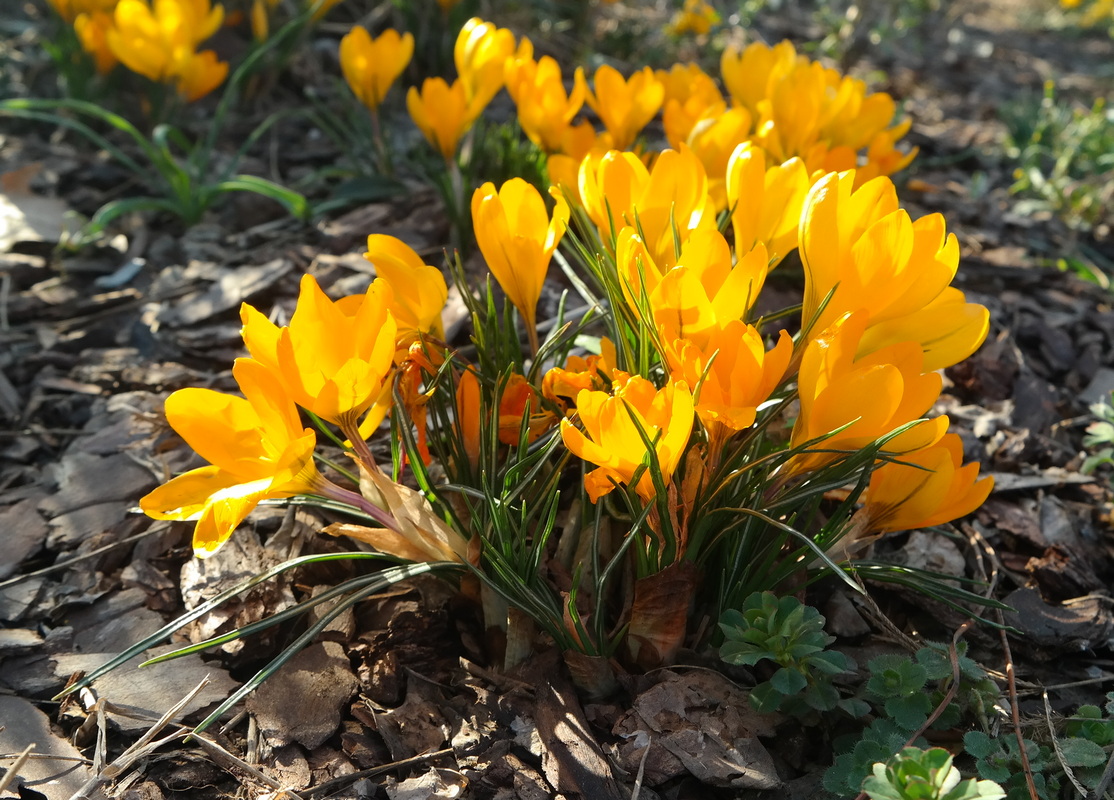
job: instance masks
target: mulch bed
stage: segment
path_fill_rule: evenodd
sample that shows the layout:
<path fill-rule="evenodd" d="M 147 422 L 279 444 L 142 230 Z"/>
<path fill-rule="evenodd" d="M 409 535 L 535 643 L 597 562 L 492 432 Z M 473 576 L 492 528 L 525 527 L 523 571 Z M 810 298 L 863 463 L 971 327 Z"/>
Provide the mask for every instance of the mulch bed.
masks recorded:
<path fill-rule="evenodd" d="M 331 518 L 311 507 L 262 507 L 216 557 L 192 560 L 188 525 L 153 521 L 133 511 L 138 498 L 172 474 L 201 463 L 165 424 L 160 405 L 168 392 L 191 385 L 231 390 L 230 365 L 241 352 L 237 311 L 242 301 L 288 316 L 305 271 L 333 294 L 363 291 L 371 271 L 361 256 L 368 232 L 392 232 L 435 263 L 450 233 L 435 194 L 419 189 L 393 202 L 361 206 L 312 227 L 299 226 L 263 200 L 244 195 L 187 231 L 153 218 L 128 220 L 118 243 L 59 257 L 49 236 L 26 235 L 0 254 L 0 527 L 0 754 L 17 753 L 34 741 L 37 756 L 21 767 L 19 797 L 105 796 L 154 800 L 182 791 L 192 798 L 260 797 L 519 798 L 645 798 L 814 797 L 821 769 L 831 761 L 830 742 L 788 719 L 752 713 L 745 698 L 749 674 L 689 652 L 678 667 L 623 678 L 616 696 L 591 700 L 576 693 L 557 653 L 544 652 L 506 675 L 491 667 L 477 612 L 437 579 L 414 579 L 344 614 L 246 703 L 245 711 L 189 743 L 175 722 L 161 729 L 154 748 L 142 738 L 160 716 L 205 683 L 180 712 L 189 720 L 222 699 L 298 633 L 297 625 L 140 671 L 131 663 L 61 703 L 48 700 L 69 681 L 239 580 L 296 555 L 344 548 L 316 532 Z M 1021 5 L 954 2 L 937 37 L 883 62 L 892 90 L 915 120 L 910 140 L 922 150 L 899 194 L 912 215 L 941 211 L 964 248 L 958 286 L 991 311 L 992 333 L 972 359 L 949 370 L 939 407 L 998 486 L 982 510 L 956 526 L 955 538 L 914 532 L 883 543 L 883 555 L 921 567 L 997 580 L 997 595 L 1018 610 L 1006 618 L 1025 635 L 1010 637 L 1025 725 L 1046 725 L 1038 686 L 1076 684 L 1050 692 L 1054 712 L 1101 700 L 1111 686 L 1114 557 L 1109 476 L 1080 474 L 1088 406 L 1114 391 L 1114 316 L 1108 291 L 1039 264 L 1073 240 L 1062 223 L 1010 214 L 1010 165 L 992 151 L 1002 132 L 994 107 L 1054 74 L 1083 94 L 1096 91 L 1095 65 L 1114 62 L 1114 43 L 1099 36 L 1064 45 L 1063 34 L 1019 27 Z M 26 127 L 0 138 L 0 162 L 12 177 L 2 191 L 49 228 L 70 207 L 88 214 L 116 189 L 122 177 L 75 138 Z M 916 636 L 946 641 L 966 618 L 914 596 L 875 587 L 869 603 L 823 585 L 814 596 L 844 649 L 861 663 Z M 176 640 L 193 642 L 280 610 L 352 575 L 336 565 L 290 573 L 193 622 Z M 1008 666 L 997 632 L 978 626 L 967 633 L 974 657 L 995 675 Z M 450 333 L 465 316 L 458 299 L 447 312 Z M 973 173 L 984 172 L 986 191 L 972 192 Z M 1114 259 L 1111 241 L 1091 244 Z"/>

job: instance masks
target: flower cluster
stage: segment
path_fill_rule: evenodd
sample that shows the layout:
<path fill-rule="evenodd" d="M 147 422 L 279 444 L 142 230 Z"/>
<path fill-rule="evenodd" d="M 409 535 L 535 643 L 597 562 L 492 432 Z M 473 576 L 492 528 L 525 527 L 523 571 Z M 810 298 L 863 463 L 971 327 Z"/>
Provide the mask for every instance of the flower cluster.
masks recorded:
<path fill-rule="evenodd" d="M 172 84 L 185 99 L 192 102 L 206 95 L 222 83 L 228 72 L 228 64 L 219 60 L 213 50 L 198 50 L 199 45 L 215 33 L 224 20 L 224 8 L 219 4 L 213 6 L 208 0 L 71 0 L 50 0 L 63 20 L 72 24 L 84 50 L 90 54 L 99 73 L 106 74 L 119 64 L 156 82 Z"/>
<path fill-rule="evenodd" d="M 589 86 L 581 71 L 567 89 L 558 65 L 503 29 L 474 18 L 455 41 L 456 81 L 433 78 L 408 93 L 407 108 L 431 144 L 452 164 L 462 133 L 504 85 L 517 105 L 522 129 L 549 157 L 550 196 L 520 177 L 475 188 L 470 207 L 474 237 L 492 278 L 478 291 L 459 260 L 449 263 L 473 325 L 470 345 L 449 343 L 440 317 L 449 292 L 443 273 L 394 236 L 371 234 L 366 255 L 377 275 L 365 293 L 332 300 L 306 275 L 293 316 L 281 327 L 247 304 L 240 314 L 248 353 L 233 369 L 244 398 L 198 389 L 178 391 L 166 402 L 169 421 L 212 465 L 180 476 L 144 498 L 143 509 L 162 518 L 198 520 L 195 544 L 199 556 L 215 551 L 260 499 L 309 494 L 347 505 L 378 523 L 330 527 L 400 559 L 469 564 L 515 613 L 526 612 L 561 646 L 599 657 L 621 652 L 640 668 L 668 661 L 685 639 L 690 605 L 730 603 L 729 595 L 788 585 L 806 564 L 857 558 L 883 533 L 945 523 L 975 509 L 993 485 L 968 464 L 945 416 L 930 416 L 942 388 L 939 371 L 971 355 L 988 334 L 988 313 L 951 284 L 958 268 L 959 246 L 939 215 L 911 219 L 887 175 L 910 159 L 893 148 L 909 124 L 890 126 L 894 101 L 800 56 L 787 44 L 727 52 L 722 67 L 731 106 L 711 77 L 691 66 L 624 76 L 602 65 Z M 354 93 L 374 112 L 410 58 L 414 41 L 389 30 L 376 39 L 357 28 L 341 44 L 341 63 Z M 539 324 L 538 308 L 553 260 L 559 260 L 590 312 L 567 320 L 563 298 L 553 325 Z M 355 488 L 340 488 L 314 467 L 315 435 L 302 416 L 341 445 L 356 465 Z M 804 270 L 799 305 L 774 309 L 762 294 L 772 272 L 795 251 Z M 670 147 L 651 155 L 635 149 L 640 130 L 662 109 Z M 377 465 L 368 442 L 388 419 L 396 457 L 390 476 Z M 607 133 L 573 122 L 585 105 L 597 114 Z M 569 542 L 551 542 L 559 511 L 568 514 Z M 407 464 L 423 493 L 404 485 Z M 561 501 L 573 484 L 582 502 Z"/>

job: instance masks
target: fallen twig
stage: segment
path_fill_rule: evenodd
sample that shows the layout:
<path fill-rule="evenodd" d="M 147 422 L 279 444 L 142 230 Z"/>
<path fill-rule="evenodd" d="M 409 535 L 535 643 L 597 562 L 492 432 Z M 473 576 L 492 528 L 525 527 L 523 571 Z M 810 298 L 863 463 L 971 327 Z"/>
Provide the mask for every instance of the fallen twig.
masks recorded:
<path fill-rule="evenodd" d="M 333 790 L 363 778 L 371 777 L 405 767 L 426 762 L 444 756 L 453 754 L 453 748 L 447 748 L 390 763 L 344 775 L 324 782 L 308 790 L 307 797 L 321 796 Z"/>
<path fill-rule="evenodd" d="M 294 800 L 303 800 L 296 792 L 283 786 L 282 784 L 228 751 L 217 743 L 207 738 L 202 734 L 194 732 L 190 734 L 190 739 L 198 744 L 216 762 L 226 770 L 231 771 L 230 766 L 239 768 L 255 779 L 274 789 L 281 791 Z"/>
<path fill-rule="evenodd" d="M 169 742 L 179 738 L 184 738 L 189 730 L 181 730 L 159 740 L 154 739 L 197 695 L 210 681 L 206 677 L 199 684 L 155 722 L 146 733 L 112 762 L 107 765 L 70 797 L 70 800 L 90 800 L 97 789 L 120 775 L 134 763 Z"/>
<path fill-rule="evenodd" d="M 31 743 L 18 755 L 14 763 L 0 779 L 0 792 L 5 791 L 16 776 L 23 765 L 29 758 L 36 744 Z"/>

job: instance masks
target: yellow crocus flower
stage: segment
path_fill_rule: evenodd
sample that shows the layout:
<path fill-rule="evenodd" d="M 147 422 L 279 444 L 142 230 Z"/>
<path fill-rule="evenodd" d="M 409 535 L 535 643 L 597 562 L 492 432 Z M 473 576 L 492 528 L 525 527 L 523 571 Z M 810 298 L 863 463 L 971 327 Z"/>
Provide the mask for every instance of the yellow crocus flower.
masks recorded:
<path fill-rule="evenodd" d="M 863 512 L 869 519 L 867 528 L 881 532 L 898 531 L 937 526 L 971 513 L 985 501 L 994 485 L 993 477 L 977 478 L 981 466 L 976 462 L 962 465 L 963 453 L 962 441 L 957 434 L 946 434 L 935 444 L 927 448 L 902 455 L 899 461 L 881 464 L 873 470 L 868 488 L 863 498 Z"/>
<path fill-rule="evenodd" d="M 696 64 L 675 64 L 669 71 L 657 70 L 655 74 L 665 89 L 662 116 L 666 137 L 674 149 L 678 148 L 682 142 L 687 142 L 694 126 L 701 120 L 716 117 L 726 111 L 726 103 L 713 78 L 706 73 Z"/>
<path fill-rule="evenodd" d="M 505 72 L 507 90 L 516 104 L 520 125 L 529 138 L 548 153 L 561 152 L 565 146 L 565 138 L 574 118 L 584 103 L 586 88 L 583 82 L 575 82 L 571 93 L 566 92 L 559 64 L 551 56 L 544 56 L 539 60 L 515 58 L 508 59 Z"/>
<path fill-rule="evenodd" d="M 547 213 L 544 200 L 536 188 L 521 178 L 511 178 L 497 192 L 493 183 L 487 182 L 473 193 L 471 208 L 474 229 L 478 245 L 492 273 L 524 319 L 533 352 L 537 353 L 536 307 L 552 255 L 567 228 L 569 209 L 563 198 L 558 196 L 552 217 Z"/>
<path fill-rule="evenodd" d="M 962 464 L 963 450 L 960 436 L 946 433 L 938 442 L 928 447 L 901 455 L 898 461 L 877 464 L 872 472 L 869 485 L 862 498 L 864 504 L 852 517 L 843 535 L 827 552 L 828 556 L 838 562 L 851 558 L 888 532 L 916 529 L 940 525 L 971 513 L 985 501 L 994 485 L 993 477 L 978 479 L 979 463 Z"/>
<path fill-rule="evenodd" d="M 614 67 L 604 64 L 596 70 L 593 81 L 594 91 L 586 91 L 586 101 L 599 117 L 612 137 L 616 150 L 627 150 L 632 146 L 639 133 L 656 114 L 663 104 L 665 88 L 650 67 L 645 67 L 626 80 Z M 583 73 L 577 72 L 577 81 L 584 82 Z"/>
<path fill-rule="evenodd" d="M 442 154 L 446 161 L 452 161 L 461 137 L 471 127 L 481 110 L 469 105 L 463 85 L 459 79 L 449 86 L 443 78 L 435 77 L 424 80 L 420 93 L 416 86 L 410 88 L 407 95 L 407 107 L 411 117 L 430 144 Z"/>
<path fill-rule="evenodd" d="M 723 102 L 723 97 L 713 78 L 709 75 L 696 63 L 676 63 L 668 70 L 656 70 L 655 75 L 664 87 L 664 103 L 668 105 L 672 100 L 684 105 L 695 98 L 703 108 Z"/>
<path fill-rule="evenodd" d="M 340 41 L 339 56 L 343 74 L 350 88 L 363 105 L 373 112 L 377 111 L 391 86 L 410 62 L 414 48 L 414 38 L 410 33 L 400 34 L 395 29 L 388 29 L 373 39 L 366 29 L 356 25 Z"/>
<path fill-rule="evenodd" d="M 729 207 L 725 177 L 731 157 L 738 145 L 746 139 L 752 129 L 752 119 L 749 112 L 742 108 L 731 108 L 718 115 L 702 119 L 693 126 L 686 140 L 686 144 L 700 161 L 709 177 L 708 192 L 716 211 L 722 211 Z"/>
<path fill-rule="evenodd" d="M 771 95 L 771 86 L 792 69 L 799 59 L 792 42 L 784 41 L 772 47 L 760 42 L 753 43 L 742 50 L 735 46 L 726 47 L 721 57 L 721 73 L 724 85 L 736 103 L 757 115 L 760 111 L 759 104 Z"/>
<path fill-rule="evenodd" d="M 177 79 L 178 92 L 190 103 L 207 95 L 221 84 L 227 76 L 229 67 L 228 63 L 219 61 L 214 51 L 208 50 L 190 54 Z"/>
<path fill-rule="evenodd" d="M 557 422 L 556 416 L 542 407 L 538 393 L 523 374 L 513 373 L 503 389 L 499 399 L 498 416 L 498 438 L 502 443 L 514 446 L 518 445 L 523 418 L 526 418 L 526 435 L 528 443 L 532 443 Z"/>
<path fill-rule="evenodd" d="M 121 0 L 114 11 L 114 24 L 106 32 L 106 40 L 113 53 L 126 67 L 154 81 L 176 83 L 180 92 L 190 100 L 196 100 L 220 84 L 227 75 L 228 64 L 219 61 L 213 51 L 196 52 L 197 45 L 217 31 L 223 19 L 223 6 L 211 7 L 209 0 L 153 0 L 153 6 L 142 0 Z"/>
<path fill-rule="evenodd" d="M 682 9 L 675 13 L 666 28 L 668 32 L 675 36 L 680 36 L 686 33 L 692 33 L 698 35 L 707 34 L 713 25 L 717 24 L 720 20 L 720 16 L 714 7 L 705 0 L 685 0 Z"/>
<path fill-rule="evenodd" d="M 105 13 L 111 15 L 117 4 L 118 0 L 48 0 L 49 3 L 65 22 L 72 23 L 83 14 L 93 15 L 99 13 Z"/>
<path fill-rule="evenodd" d="M 705 331 L 702 344 L 687 338 L 671 337 L 668 327 L 661 328 L 661 338 L 666 344 L 666 358 L 672 381 L 683 381 L 695 387 L 695 411 L 708 432 L 713 443 L 721 443 L 731 433 L 750 427 L 755 421 L 757 407 L 766 401 L 781 382 L 792 358 L 793 344 L 790 335 L 783 330 L 774 348 L 767 352 L 762 336 L 754 327 L 736 319 Z"/>
<path fill-rule="evenodd" d="M 377 276 L 392 288 L 389 310 L 397 325 L 398 346 L 406 347 L 421 334 L 427 333 L 440 340 L 445 339 L 441 315 L 448 296 L 448 288 L 441 270 L 425 263 L 417 253 L 398 238 L 382 234 L 373 234 L 368 237 L 365 258 L 375 266 Z"/>
<path fill-rule="evenodd" d="M 800 226 L 800 254 L 805 270 L 806 284 L 802 314 L 805 321 L 817 320 L 813 332 L 820 332 L 846 311 L 866 310 L 871 325 L 901 319 L 928 306 L 948 287 L 958 268 L 959 248 L 955 235 L 946 233 L 942 215 L 932 214 L 913 221 L 905 210 L 898 208 L 892 181 L 879 176 L 854 191 L 855 173 L 851 171 L 824 176 L 812 187 L 803 205 Z M 831 298 L 821 311 L 820 304 L 831 291 Z"/>
<path fill-rule="evenodd" d="M 678 151 L 668 150 L 661 152 L 649 171 L 632 152 L 611 151 L 598 158 L 591 155 L 582 162 L 579 174 L 579 192 L 586 211 L 599 228 L 601 238 L 608 246 L 623 225 L 639 228 L 651 256 L 662 272 L 676 263 L 675 230 L 680 234 L 681 245 L 693 231 L 715 226 L 715 209 L 708 192 L 707 175 L 701 163 L 689 148 L 682 146 Z"/>
<path fill-rule="evenodd" d="M 613 149 L 605 152 L 590 152 L 580 163 L 578 171 L 578 192 L 585 211 L 598 229 L 606 245 L 624 224 L 633 224 L 627 221 L 626 216 L 648 181 L 649 173 L 644 163 L 632 152 Z"/>
<path fill-rule="evenodd" d="M 650 441 L 656 441 L 654 448 L 657 463 L 665 483 L 669 483 L 690 437 L 694 416 L 692 395 L 685 382 L 671 383 L 659 390 L 645 378 L 616 371 L 611 393 L 586 390 L 579 391 L 576 400 L 577 412 L 584 429 L 580 430 L 566 419 L 561 421 L 561 432 L 564 443 L 573 454 L 599 467 L 585 476 L 585 488 L 593 504 L 613 489 L 616 483 L 629 484 L 637 471 L 647 459 L 648 451 L 639 431 L 639 426 Z M 635 488 L 641 498 L 648 502 L 657 494 L 648 468 L 642 474 Z"/>
<path fill-rule="evenodd" d="M 95 68 L 99 74 L 107 74 L 116 66 L 118 60 L 108 44 L 107 33 L 114 23 L 111 13 L 100 11 L 87 12 L 77 16 L 73 23 L 74 29 L 81 43 L 83 49 L 93 57 Z"/>
<path fill-rule="evenodd" d="M 321 418 L 340 426 L 347 436 L 353 435 L 360 417 L 371 410 L 359 429 L 366 433 L 378 426 L 390 408 L 389 380 L 395 354 L 396 323 L 389 310 L 392 297 L 390 286 L 384 281 L 373 281 L 365 294 L 347 297 L 335 302 L 326 296 L 312 276 L 306 274 L 302 279 L 296 308 L 288 326 L 279 328 L 252 306 L 245 304 L 241 307 L 242 334 L 251 356 L 277 376 L 285 391 L 296 403 Z"/>
<path fill-rule="evenodd" d="M 577 397 L 581 390 L 606 391 L 611 385 L 614 375 L 614 365 L 616 361 L 616 350 L 614 344 L 605 336 L 600 341 L 600 354 L 583 357 L 569 354 L 564 368 L 556 367 L 549 369 L 543 377 L 541 390 L 544 397 L 557 406 L 567 415 L 571 415 Z"/>
<path fill-rule="evenodd" d="M 924 373 L 922 349 L 913 341 L 894 344 L 857 359 L 856 355 L 868 318 L 867 312 L 859 311 L 840 317 L 806 346 L 798 375 L 800 412 L 793 429 L 791 444 L 795 447 L 847 426 L 817 446 L 825 450 L 858 451 L 908 423 L 919 419 L 929 411 L 939 396 L 942 380 L 937 372 Z M 890 440 L 883 449 L 891 453 L 905 453 L 931 446 L 947 431 L 948 417 L 943 416 L 920 422 Z M 795 457 L 791 471 L 795 472 L 820 466 L 835 459 L 832 453 L 817 453 Z"/>
<path fill-rule="evenodd" d="M 315 433 L 302 425 L 295 406 L 275 376 L 258 362 L 238 358 L 232 372 L 245 396 L 239 397 L 207 389 L 187 388 L 172 393 L 165 402 L 166 416 L 172 428 L 210 465 L 182 474 L 140 499 L 140 508 L 155 519 L 182 520 L 197 518 L 193 541 L 196 556 L 206 557 L 216 552 L 248 514 L 263 499 L 321 493 L 325 483 L 315 468 L 312 456 L 315 445 Z"/>
<path fill-rule="evenodd" d="M 706 336 L 710 330 L 734 320 L 741 319 L 755 302 L 765 280 L 768 259 L 765 247 L 760 244 L 733 266 L 730 247 L 717 229 L 696 232 L 683 246 L 676 266 L 662 274 L 660 281 L 645 264 L 637 274 L 629 259 L 620 264 L 620 275 L 629 303 L 644 290 L 647 294 L 655 328 L 665 327 L 668 331 L 667 340 L 677 337 L 689 339 L 702 348 L 707 346 Z"/>
<path fill-rule="evenodd" d="M 455 426 L 466 456 L 473 470 L 478 467 L 480 454 L 482 427 L 482 396 L 478 379 L 472 369 L 466 367 L 461 374 L 455 389 Z"/>
<path fill-rule="evenodd" d="M 477 18 L 470 18 L 459 33 L 454 46 L 454 60 L 467 103 L 471 111 L 477 116 L 503 86 L 505 62 L 516 52 L 515 35 L 509 30 Z M 529 58 L 532 54 L 532 44 L 524 38 L 519 58 Z"/>
<path fill-rule="evenodd" d="M 582 162 L 591 154 L 596 161 L 612 148 L 611 136 L 605 132 L 598 135 L 590 122 L 583 121 L 578 125 L 569 125 L 562 134 L 560 153 L 551 153 L 547 159 L 546 169 L 552 192 L 557 191 L 578 205 L 584 205 L 579 192 L 579 173 Z"/>
<path fill-rule="evenodd" d="M 739 254 L 748 252 L 758 243 L 764 244 L 768 250 L 772 268 L 797 246 L 798 228 L 801 209 L 810 187 L 810 179 L 804 164 L 798 157 L 779 165 L 768 166 L 765 151 L 750 142 L 744 142 L 734 149 L 727 164 L 726 175 L 726 191 L 727 205 L 730 209 L 736 249 Z"/>

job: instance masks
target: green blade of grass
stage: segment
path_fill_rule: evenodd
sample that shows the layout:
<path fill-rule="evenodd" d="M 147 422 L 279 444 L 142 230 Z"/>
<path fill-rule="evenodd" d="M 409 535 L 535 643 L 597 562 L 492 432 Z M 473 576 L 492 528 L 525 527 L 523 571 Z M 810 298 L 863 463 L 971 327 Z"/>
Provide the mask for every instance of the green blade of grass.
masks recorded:
<path fill-rule="evenodd" d="M 262 631 L 307 612 L 314 607 L 342 595 L 358 590 L 371 583 L 381 580 L 380 573 L 348 580 L 327 591 L 267 617 L 229 632 L 149 659 L 139 664 L 141 668 L 179 658 L 230 642 Z"/>
<path fill-rule="evenodd" d="M 237 191 L 249 191 L 270 198 L 281 204 L 290 213 L 301 221 L 307 221 L 310 216 L 310 205 L 304 195 L 263 178 L 256 176 L 242 174 L 218 183 L 213 188 L 214 193 L 221 193 Z"/>
<path fill-rule="evenodd" d="M 371 595 L 407 578 L 429 573 L 439 569 L 459 569 L 461 564 L 453 562 L 425 562 L 386 570 L 379 574 L 379 579 L 354 592 L 326 613 L 276 657 L 222 703 L 193 730 L 200 733 L 276 672 L 307 645 L 338 616 L 346 610 Z"/>
<path fill-rule="evenodd" d="M 279 564 L 222 592 L 213 598 L 174 620 L 130 647 L 64 690 L 52 699 L 59 700 L 89 685 L 95 680 L 120 666 L 151 647 L 164 641 L 177 631 L 233 597 L 246 591 L 288 570 L 307 564 L 313 564 L 346 559 L 359 560 L 382 560 L 387 557 L 379 553 L 346 552 L 318 555 L 303 556 Z"/>

